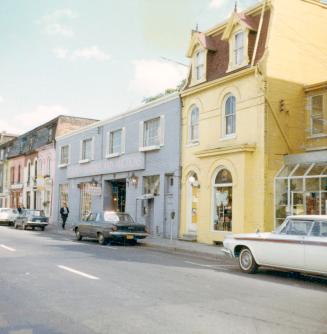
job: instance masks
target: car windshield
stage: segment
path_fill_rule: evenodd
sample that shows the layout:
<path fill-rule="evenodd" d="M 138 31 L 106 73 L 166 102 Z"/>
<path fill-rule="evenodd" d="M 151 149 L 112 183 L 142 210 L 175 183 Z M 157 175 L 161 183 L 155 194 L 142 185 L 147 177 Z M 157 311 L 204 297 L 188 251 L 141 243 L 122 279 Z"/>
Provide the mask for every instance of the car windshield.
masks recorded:
<path fill-rule="evenodd" d="M 289 235 L 306 236 L 310 232 L 313 222 L 312 220 L 294 219 L 292 219 L 288 218 L 279 228 L 276 232 L 278 234 Z"/>
<path fill-rule="evenodd" d="M 43 210 L 31 210 L 27 211 L 27 214 L 30 215 L 38 217 L 44 217 L 45 215 Z"/>
<path fill-rule="evenodd" d="M 104 217 L 104 221 L 109 222 L 113 222 L 117 223 L 121 222 L 134 223 L 133 219 L 132 218 L 129 214 L 124 213 L 120 213 L 112 212 L 105 211 L 103 214 Z"/>

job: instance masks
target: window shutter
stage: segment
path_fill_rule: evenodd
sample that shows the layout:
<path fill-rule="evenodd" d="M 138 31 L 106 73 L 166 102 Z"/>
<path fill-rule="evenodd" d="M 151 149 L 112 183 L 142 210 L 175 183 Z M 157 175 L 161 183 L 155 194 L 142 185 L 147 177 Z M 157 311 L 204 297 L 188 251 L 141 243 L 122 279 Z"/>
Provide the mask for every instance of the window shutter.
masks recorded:
<path fill-rule="evenodd" d="M 126 149 L 126 129 L 124 126 L 121 131 L 121 153 L 124 154 Z"/>
<path fill-rule="evenodd" d="M 166 116 L 162 115 L 160 117 L 160 146 L 163 146 L 164 144 L 165 127 L 165 117 Z"/>
<path fill-rule="evenodd" d="M 95 138 L 93 135 L 92 139 L 92 143 L 91 148 L 92 149 L 91 156 L 91 160 L 94 160 L 95 156 Z"/>
<path fill-rule="evenodd" d="M 71 144 L 69 144 L 68 147 L 68 164 L 70 164 L 71 160 Z"/>
<path fill-rule="evenodd" d="M 83 155 L 82 150 L 83 152 L 83 140 L 81 140 L 80 143 L 80 149 L 79 160 L 82 160 Z"/>
<path fill-rule="evenodd" d="M 107 157 L 110 153 L 110 132 L 107 132 L 106 135 L 106 143 L 105 154 Z"/>
<path fill-rule="evenodd" d="M 144 145 L 143 142 L 144 144 L 144 121 L 140 121 L 139 124 L 139 149 L 142 149 Z"/>
<path fill-rule="evenodd" d="M 62 164 L 62 147 L 64 146 L 60 146 L 59 153 L 59 164 Z"/>

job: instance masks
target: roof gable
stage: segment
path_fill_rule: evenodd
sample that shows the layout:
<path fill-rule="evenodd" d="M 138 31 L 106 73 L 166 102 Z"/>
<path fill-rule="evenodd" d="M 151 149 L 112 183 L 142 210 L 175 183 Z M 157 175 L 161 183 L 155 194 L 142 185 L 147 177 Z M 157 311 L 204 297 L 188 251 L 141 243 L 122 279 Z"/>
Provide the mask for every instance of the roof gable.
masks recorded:
<path fill-rule="evenodd" d="M 223 40 L 228 40 L 235 26 L 238 25 L 242 26 L 242 27 L 251 31 L 257 31 L 257 25 L 254 23 L 252 18 L 242 13 L 233 12 L 233 13 L 227 23 L 224 31 L 222 37 Z"/>
<path fill-rule="evenodd" d="M 203 48 L 208 49 L 206 50 L 216 51 L 217 49 L 213 38 L 209 36 L 206 36 L 203 32 L 193 31 L 192 32 L 192 36 L 190 44 L 187 53 L 187 57 L 192 57 L 195 48 L 199 45 Z"/>

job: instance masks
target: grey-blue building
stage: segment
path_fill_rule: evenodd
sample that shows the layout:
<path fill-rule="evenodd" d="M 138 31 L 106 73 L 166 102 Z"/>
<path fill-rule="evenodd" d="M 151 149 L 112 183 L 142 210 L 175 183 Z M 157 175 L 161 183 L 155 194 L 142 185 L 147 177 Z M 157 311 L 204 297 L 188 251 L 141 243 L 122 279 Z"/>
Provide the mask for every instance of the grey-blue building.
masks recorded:
<path fill-rule="evenodd" d="M 91 211 L 113 210 L 128 213 L 138 222 L 142 222 L 146 224 L 151 234 L 160 236 L 177 238 L 179 225 L 180 181 L 181 102 L 178 94 L 173 94 L 149 103 L 120 115 L 91 125 L 67 135 L 57 138 L 56 155 L 57 162 L 54 189 L 53 212 L 52 220 L 57 224 L 60 220 L 59 210 L 63 202 L 67 202 L 70 210 L 68 223 L 73 224 L 83 220 L 86 214 Z"/>

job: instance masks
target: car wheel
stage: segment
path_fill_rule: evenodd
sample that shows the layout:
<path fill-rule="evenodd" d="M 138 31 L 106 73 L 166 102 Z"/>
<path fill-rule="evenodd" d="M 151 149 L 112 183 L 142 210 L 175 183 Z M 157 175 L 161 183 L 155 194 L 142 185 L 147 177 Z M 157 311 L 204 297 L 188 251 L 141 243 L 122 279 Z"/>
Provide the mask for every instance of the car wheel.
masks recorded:
<path fill-rule="evenodd" d="M 102 245 L 104 245 L 106 243 L 106 239 L 104 237 L 102 233 L 98 233 L 98 243 Z"/>
<path fill-rule="evenodd" d="M 42 230 L 40 231 L 44 231 L 45 229 L 45 227 L 43 226 L 39 228 Z"/>
<path fill-rule="evenodd" d="M 76 240 L 79 241 L 83 240 L 82 239 L 82 237 L 78 228 L 76 228 L 75 231 Z"/>
<path fill-rule="evenodd" d="M 251 274 L 255 273 L 257 270 L 258 266 L 249 248 L 243 248 L 240 253 L 239 258 L 239 264 L 242 271 L 246 273 Z"/>
<path fill-rule="evenodd" d="M 27 230 L 27 227 L 24 223 L 23 226 L 23 230 Z"/>

